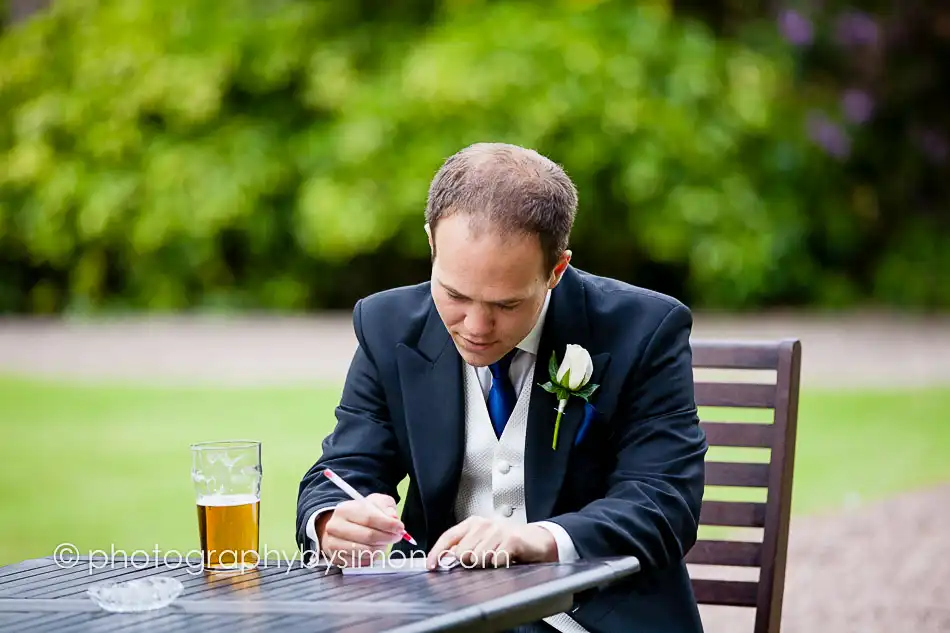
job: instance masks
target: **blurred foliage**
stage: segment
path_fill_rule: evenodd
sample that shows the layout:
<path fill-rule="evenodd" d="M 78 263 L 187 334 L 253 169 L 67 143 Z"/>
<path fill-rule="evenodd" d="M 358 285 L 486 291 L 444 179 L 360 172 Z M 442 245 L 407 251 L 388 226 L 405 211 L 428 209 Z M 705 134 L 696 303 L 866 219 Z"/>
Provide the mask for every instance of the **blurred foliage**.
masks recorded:
<path fill-rule="evenodd" d="M 950 4 L 925 0 L 778 0 L 738 3 L 731 0 L 675 0 L 676 10 L 682 15 L 703 20 L 720 37 L 738 39 L 763 52 L 776 46 L 792 49 L 795 61 L 792 79 L 798 90 L 798 100 L 808 109 L 802 133 L 838 161 L 827 186 L 841 192 L 843 206 L 814 229 L 807 250 L 826 273 L 820 287 L 840 294 L 840 300 L 871 297 L 879 302 L 899 306 L 950 307 L 950 122 Z"/>
<path fill-rule="evenodd" d="M 888 247 L 865 253 L 881 207 L 873 184 L 848 189 L 840 158 L 820 149 L 803 131 L 808 111 L 795 80 L 801 62 L 797 51 L 772 35 L 758 41 L 724 38 L 702 21 L 675 16 L 668 2 L 561 1 L 548 3 L 463 0 L 380 2 L 146 0 L 58 0 L 52 8 L 0 35 L 0 311 L 54 312 L 123 309 L 241 308 L 298 309 L 351 306 L 355 298 L 383 287 L 426 279 L 429 261 L 422 216 L 428 182 L 445 157 L 473 141 L 496 140 L 531 146 L 564 165 L 580 189 L 581 205 L 572 243 L 577 266 L 671 292 L 697 306 L 739 308 L 779 303 L 846 304 L 876 295 L 894 302 L 950 305 L 948 292 L 923 296 L 907 284 L 924 252 L 935 266 L 949 257 L 924 219 L 905 212 L 907 222 L 888 228 Z M 862 283 L 863 270 L 882 271 Z"/>

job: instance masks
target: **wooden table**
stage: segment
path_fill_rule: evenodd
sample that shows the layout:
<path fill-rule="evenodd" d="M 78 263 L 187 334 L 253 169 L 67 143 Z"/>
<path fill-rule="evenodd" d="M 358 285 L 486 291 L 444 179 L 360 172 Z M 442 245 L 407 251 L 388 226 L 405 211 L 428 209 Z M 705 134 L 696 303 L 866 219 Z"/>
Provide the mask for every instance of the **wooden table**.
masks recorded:
<path fill-rule="evenodd" d="M 98 559 L 91 566 L 88 557 L 79 558 L 74 567 L 64 568 L 50 557 L 30 560 L 0 568 L 0 630 L 123 633 L 162 631 L 206 633 L 234 633 L 252 631 L 366 632 L 415 633 L 434 631 L 499 631 L 571 609 L 575 593 L 609 584 L 638 571 L 640 563 L 633 557 L 602 559 L 564 564 L 520 565 L 496 569 L 454 569 L 450 571 L 393 575 L 344 575 L 338 569 L 262 562 L 259 568 L 245 573 L 211 574 L 187 565 L 144 559 Z M 154 575 L 166 575 L 178 578 L 186 588 L 174 603 L 160 610 L 132 614 L 105 612 L 85 594 L 88 587 L 96 583 L 123 581 Z"/>

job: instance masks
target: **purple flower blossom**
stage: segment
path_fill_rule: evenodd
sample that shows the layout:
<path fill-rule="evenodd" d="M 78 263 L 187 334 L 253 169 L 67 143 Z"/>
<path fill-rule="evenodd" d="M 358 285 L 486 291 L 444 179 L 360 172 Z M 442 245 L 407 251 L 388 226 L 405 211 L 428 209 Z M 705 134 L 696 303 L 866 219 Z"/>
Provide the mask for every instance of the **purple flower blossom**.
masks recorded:
<path fill-rule="evenodd" d="M 913 139 L 924 154 L 935 163 L 941 164 L 947 159 L 950 154 L 950 147 L 945 139 L 938 133 L 932 130 L 921 130 L 917 129 L 912 134 Z"/>
<path fill-rule="evenodd" d="M 787 9 L 781 12 L 778 17 L 778 27 L 783 37 L 792 44 L 798 46 L 803 46 L 811 43 L 813 39 L 813 28 L 811 22 L 805 17 L 795 10 Z"/>
<path fill-rule="evenodd" d="M 841 103 L 842 110 L 846 119 L 851 122 L 859 124 L 864 123 L 870 119 L 874 109 L 874 102 L 869 94 L 861 90 L 851 89 L 844 92 Z"/>
<path fill-rule="evenodd" d="M 824 114 L 817 112 L 812 112 L 808 115 L 806 127 L 809 138 L 829 154 L 840 159 L 846 158 L 850 154 L 851 146 L 850 139 L 841 127 L 829 119 Z"/>
<path fill-rule="evenodd" d="M 863 46 L 872 46 L 877 43 L 880 36 L 879 27 L 876 21 L 868 13 L 852 10 L 840 15 L 836 21 L 835 34 L 836 41 L 844 47 Z"/>

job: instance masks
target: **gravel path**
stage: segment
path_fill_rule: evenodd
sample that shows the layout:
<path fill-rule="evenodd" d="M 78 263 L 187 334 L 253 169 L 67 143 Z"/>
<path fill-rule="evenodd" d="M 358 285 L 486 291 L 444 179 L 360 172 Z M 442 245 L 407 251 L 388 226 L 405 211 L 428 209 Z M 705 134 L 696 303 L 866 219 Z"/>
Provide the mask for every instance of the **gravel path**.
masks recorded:
<path fill-rule="evenodd" d="M 89 379 L 141 380 L 184 383 L 207 382 L 254 384 L 342 380 L 356 344 L 349 315 L 338 314 L 309 318 L 164 318 L 84 321 L 34 320 L 0 320 L 0 371 Z M 696 314 L 693 338 L 767 339 L 799 337 L 803 345 L 803 385 L 858 387 L 862 386 L 950 384 L 950 317 L 919 317 L 878 315 L 804 316 L 799 315 L 737 316 Z"/>
<path fill-rule="evenodd" d="M 0 371 L 83 380 L 142 380 L 171 383 L 281 384 L 342 381 L 355 345 L 349 314 L 311 318 L 205 318 L 125 319 L 104 321 L 0 320 Z M 950 632 L 950 489 L 949 485 L 906 495 L 831 516 L 795 517 L 792 522 L 782 633 L 931 633 Z M 856 387 L 950 385 L 950 317 L 902 317 L 891 315 L 800 316 L 793 315 L 737 316 L 696 314 L 693 338 L 769 339 L 795 336 L 803 342 L 803 387 Z M 703 618 L 710 633 L 752 632 L 752 618 L 747 609 L 703 608 Z M 723 569 L 726 578 L 748 579 L 747 570 Z"/>
<path fill-rule="evenodd" d="M 912 493 L 832 516 L 792 518 L 791 526 L 782 633 L 933 633 L 950 632 L 950 484 Z M 708 633 L 753 633 L 751 610 L 703 607 L 702 612 Z M 750 579 L 732 574 L 733 579 Z"/>

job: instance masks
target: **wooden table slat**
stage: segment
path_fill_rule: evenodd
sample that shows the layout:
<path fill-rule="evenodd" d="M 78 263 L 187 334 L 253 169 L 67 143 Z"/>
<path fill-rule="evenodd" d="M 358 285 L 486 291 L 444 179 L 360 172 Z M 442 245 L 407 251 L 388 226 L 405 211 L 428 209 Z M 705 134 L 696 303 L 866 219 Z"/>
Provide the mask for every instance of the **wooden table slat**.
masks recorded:
<path fill-rule="evenodd" d="M 12 574 L 4 578 L 0 579 L 0 592 L 10 591 L 18 586 L 42 586 L 41 583 L 45 581 L 61 582 L 71 577 L 81 578 L 88 575 L 86 568 L 59 568 L 54 565 L 51 567 L 40 567 L 36 569 L 35 573 Z"/>
<path fill-rule="evenodd" d="M 56 571 L 56 565 L 51 559 L 40 559 L 32 559 L 0 568 L 0 586 L 4 583 L 6 579 L 21 575 L 31 576 L 44 571 Z"/>
<path fill-rule="evenodd" d="M 75 617 L 76 613 L 61 613 L 44 615 L 42 618 L 37 618 L 36 613 L 25 613 L 29 618 L 28 622 L 14 628 L 9 628 L 4 625 L 6 616 L 14 616 L 22 614 L 4 613 L 0 613 L 0 630 L 14 630 L 18 633 L 34 633 L 40 630 L 57 630 L 57 623 L 64 623 Z"/>
<path fill-rule="evenodd" d="M 87 570 L 77 574 L 70 574 L 59 582 L 55 577 L 46 579 L 34 585 L 20 584 L 11 589 L 0 588 L 0 597 L 22 597 L 37 598 L 70 597 L 85 593 L 87 587 L 93 584 L 113 582 L 125 582 L 135 579 L 155 575 L 157 570 L 151 568 L 146 570 L 122 569 L 117 569 L 95 574 L 89 574 Z M 184 569 L 173 569 L 159 572 L 163 575 L 173 576 L 184 582 L 184 577 L 188 572 Z"/>

